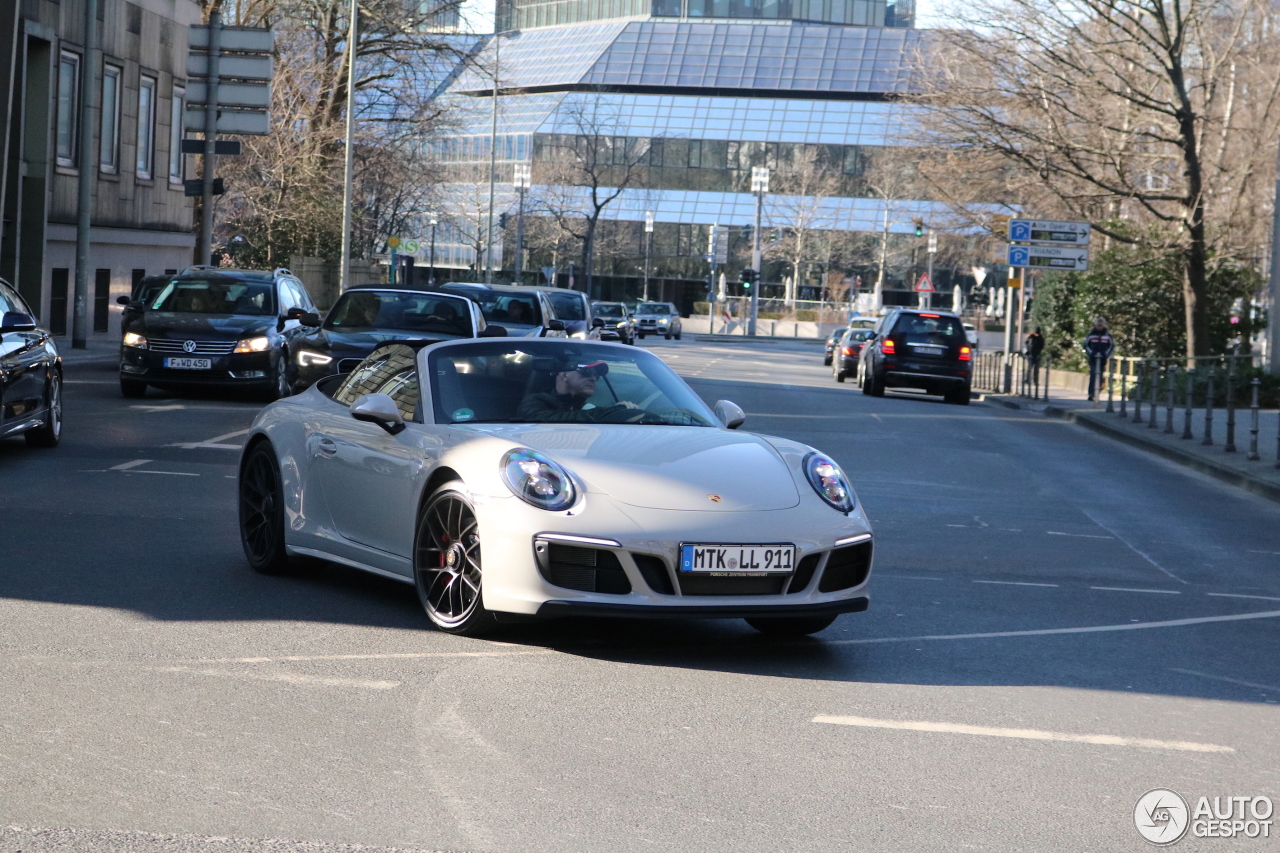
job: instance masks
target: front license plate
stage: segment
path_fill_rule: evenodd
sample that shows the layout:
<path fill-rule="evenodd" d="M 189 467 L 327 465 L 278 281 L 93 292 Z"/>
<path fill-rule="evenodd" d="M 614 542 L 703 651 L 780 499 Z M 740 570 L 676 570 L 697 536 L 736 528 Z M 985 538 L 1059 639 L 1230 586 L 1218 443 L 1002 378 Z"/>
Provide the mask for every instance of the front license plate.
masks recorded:
<path fill-rule="evenodd" d="M 785 544 L 745 545 L 681 544 L 681 571 L 690 572 L 723 573 L 727 572 L 738 573 L 785 573 L 794 571 L 796 546 Z"/>
<path fill-rule="evenodd" d="M 164 367 L 172 369 L 199 369 L 206 370 L 211 369 L 212 365 L 211 359 L 201 358 L 172 358 L 166 357 L 164 360 Z"/>

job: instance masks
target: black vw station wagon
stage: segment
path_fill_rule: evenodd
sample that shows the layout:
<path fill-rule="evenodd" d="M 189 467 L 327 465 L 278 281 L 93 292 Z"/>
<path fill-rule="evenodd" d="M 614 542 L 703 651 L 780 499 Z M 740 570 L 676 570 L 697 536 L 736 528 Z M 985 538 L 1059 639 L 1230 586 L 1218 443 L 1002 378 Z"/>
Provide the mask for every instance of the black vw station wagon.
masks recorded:
<path fill-rule="evenodd" d="M 29 446 L 50 448 L 56 446 L 60 440 L 62 424 L 62 361 L 48 330 L 37 324 L 32 310 L 16 290 L 0 279 L 0 438 L 23 434 Z"/>
<path fill-rule="evenodd" d="M 886 387 L 902 387 L 921 389 L 930 394 L 943 395 L 948 403 L 966 405 L 970 402 L 972 349 L 959 318 L 952 313 L 913 309 L 897 309 L 880 323 L 873 338 L 866 343 L 859 358 L 858 375 L 863 393 L 873 396 L 883 396 Z"/>
<path fill-rule="evenodd" d="M 296 363 L 290 358 L 297 340 L 321 324 L 316 309 L 302 282 L 286 269 L 268 271 L 189 267 L 174 277 L 148 302 L 123 338 L 120 365 L 120 387 L 124 397 L 143 397 L 148 385 L 173 390 L 194 387 L 240 388 L 257 391 L 272 399 L 288 396 L 296 379 Z"/>

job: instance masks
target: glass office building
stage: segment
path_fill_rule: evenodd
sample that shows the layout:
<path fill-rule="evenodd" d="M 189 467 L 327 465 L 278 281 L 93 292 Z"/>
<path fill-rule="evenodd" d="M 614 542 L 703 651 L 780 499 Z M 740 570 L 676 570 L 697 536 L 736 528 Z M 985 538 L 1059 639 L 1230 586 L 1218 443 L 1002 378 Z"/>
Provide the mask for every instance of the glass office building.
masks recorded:
<path fill-rule="evenodd" d="M 831 232 L 879 234 L 894 210 L 890 230 L 900 234 L 912 231 L 912 218 L 933 208 L 928 202 L 878 198 L 865 182 L 868 163 L 899 138 L 911 112 L 894 98 L 908 87 L 908 60 L 920 44 L 921 32 L 910 27 L 910 6 L 875 0 L 509 0 L 499 5 L 500 37 L 486 36 L 475 64 L 460 69 L 439 94 L 454 118 L 449 136 L 431 142 L 448 178 L 437 257 L 438 266 L 474 267 L 486 233 L 491 146 L 496 145 L 497 179 L 495 210 L 513 215 L 518 201 L 512 183 L 517 164 L 531 165 L 529 221 L 550 215 L 549 196 L 564 209 L 590 209 L 593 182 L 596 196 L 607 194 L 611 177 L 627 186 L 602 212 L 611 261 L 597 261 L 597 275 L 634 278 L 643 259 L 645 212 L 654 212 L 651 273 L 661 278 L 692 279 L 706 277 L 707 234 L 713 224 L 734 237 L 739 258 L 757 210 L 750 186 L 752 167 L 767 166 L 773 176 L 762 219 L 764 230 L 790 228 L 800 206 L 808 220 Z M 557 164 L 588 141 L 598 166 L 593 180 L 565 182 Z M 530 226 L 526 270 L 553 265 L 563 271 L 574 258 L 566 250 L 550 257 Z M 514 227 L 504 222 L 493 248 L 508 271 L 514 265 Z M 798 171 L 821 175 L 822 192 L 808 198 L 798 195 Z M 592 295 L 621 297 L 617 290 Z"/>

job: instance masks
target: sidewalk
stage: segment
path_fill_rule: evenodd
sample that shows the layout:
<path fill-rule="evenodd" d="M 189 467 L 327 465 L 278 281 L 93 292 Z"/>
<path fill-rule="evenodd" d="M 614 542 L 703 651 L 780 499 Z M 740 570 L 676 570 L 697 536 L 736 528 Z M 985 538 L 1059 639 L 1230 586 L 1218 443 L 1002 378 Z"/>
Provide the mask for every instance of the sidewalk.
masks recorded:
<path fill-rule="evenodd" d="M 1119 417 L 1119 400 L 1114 402 L 1114 412 L 1107 414 L 1105 399 L 1096 409 L 1083 393 L 1061 388 L 1050 388 L 1050 400 L 1034 400 L 1014 395 L 984 394 L 983 399 L 1006 407 L 1039 412 L 1047 416 L 1063 418 L 1107 436 L 1153 453 L 1273 500 L 1280 501 L 1280 470 L 1277 466 L 1277 435 L 1280 430 L 1280 411 L 1260 410 L 1258 441 L 1260 460 L 1249 461 L 1251 411 L 1246 406 L 1235 411 L 1235 453 L 1226 452 L 1227 414 L 1225 408 L 1214 408 L 1212 424 L 1213 445 L 1205 445 L 1205 408 L 1192 409 L 1192 439 L 1184 439 L 1185 408 L 1178 406 L 1173 409 L 1173 433 L 1166 433 L 1167 409 L 1163 402 L 1156 408 L 1156 428 L 1150 427 L 1150 406 L 1143 403 L 1141 423 L 1134 423 L 1132 400 L 1127 407 L 1127 418 Z"/>
<path fill-rule="evenodd" d="M 118 361 L 121 347 L 119 338 L 113 335 L 95 334 L 87 339 L 87 349 L 73 349 L 71 336 L 55 336 L 53 339 L 65 366 L 72 367 L 81 364 L 98 364 Z"/>

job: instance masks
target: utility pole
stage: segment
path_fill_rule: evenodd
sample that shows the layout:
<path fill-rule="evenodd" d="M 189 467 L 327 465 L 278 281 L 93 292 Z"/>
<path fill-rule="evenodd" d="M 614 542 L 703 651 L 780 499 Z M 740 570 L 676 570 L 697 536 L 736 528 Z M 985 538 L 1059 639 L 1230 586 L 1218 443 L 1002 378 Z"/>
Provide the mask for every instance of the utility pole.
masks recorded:
<path fill-rule="evenodd" d="M 93 184 L 96 174 L 97 159 L 92 151 L 94 94 L 97 90 L 94 51 L 97 40 L 97 13 L 99 0 L 85 0 L 85 40 L 81 71 L 81 90 L 78 143 L 79 165 L 77 188 L 76 270 L 74 284 L 73 327 L 72 348 L 87 349 L 88 317 L 88 275 Z"/>
<path fill-rule="evenodd" d="M 766 167 L 752 167 L 751 190 L 756 198 L 753 233 L 752 268 L 756 273 L 756 281 L 750 296 L 750 307 L 747 334 L 754 336 L 757 332 L 757 327 L 761 273 L 762 269 L 761 226 L 763 198 L 769 190 L 770 170 Z"/>
<path fill-rule="evenodd" d="M 496 147 L 498 120 L 499 74 L 500 56 L 500 35 L 495 22 L 494 45 L 494 61 L 491 121 L 489 188 L 487 226 L 487 236 L 485 242 L 485 284 L 493 284 L 493 255 L 496 166 Z"/>
<path fill-rule="evenodd" d="M 358 0 L 351 0 L 349 28 L 346 49 L 347 56 L 346 113 L 341 255 L 339 288 L 342 292 L 351 287 L 351 270 L 352 230 L 354 121 L 357 42 L 358 36 Z M 206 182 L 206 198 L 210 198 L 211 186 Z M 211 96 L 210 105 L 216 105 L 216 98 Z M 211 65 L 215 55 L 211 49 Z M 211 66 L 211 82 L 215 80 Z M 210 160 L 206 160 L 206 170 L 209 166 Z M 213 36 L 211 32 L 211 48 Z M 207 134 L 207 140 L 212 136 Z"/>
<path fill-rule="evenodd" d="M 1008 281 L 1006 290 L 1005 311 L 1004 355 L 1003 364 L 1003 393 L 1012 393 L 1012 356 L 1014 340 L 1014 333 L 1015 311 L 1021 312 L 1020 303 L 1016 309 L 1014 304 L 1018 302 L 1018 296 L 1024 283 L 1022 269 L 1010 266 L 1008 270 Z"/>
<path fill-rule="evenodd" d="M 435 260 L 436 232 L 438 221 L 437 215 L 431 212 L 429 223 L 431 227 L 431 235 L 429 257 L 429 286 L 435 286 Z"/>
<path fill-rule="evenodd" d="M 643 301 L 649 301 L 649 283 L 652 237 L 654 229 L 655 211 L 647 211 L 645 221 L 645 254 L 643 282 Z"/>
<path fill-rule="evenodd" d="M 1273 221 L 1269 289 L 1269 304 L 1267 340 L 1267 354 L 1270 372 L 1280 376 L 1280 151 L 1278 151 L 1275 191 L 1273 210 Z"/>
<path fill-rule="evenodd" d="M 934 278 L 934 258 L 937 248 L 937 234 L 935 230 L 930 229 L 928 233 L 928 261 L 927 272 L 929 279 L 930 285 L 937 287 L 933 284 Z M 928 308 L 932 308 L 932 292 L 927 292 L 923 294 L 923 307 Z"/>
<path fill-rule="evenodd" d="M 525 196 L 531 185 L 531 164 L 525 163 L 519 163 L 515 165 L 513 182 L 518 192 L 517 238 L 515 268 L 517 285 L 523 283 L 524 222 Z"/>

